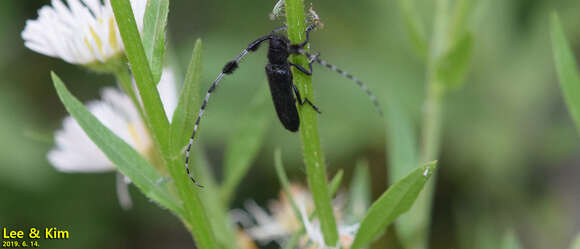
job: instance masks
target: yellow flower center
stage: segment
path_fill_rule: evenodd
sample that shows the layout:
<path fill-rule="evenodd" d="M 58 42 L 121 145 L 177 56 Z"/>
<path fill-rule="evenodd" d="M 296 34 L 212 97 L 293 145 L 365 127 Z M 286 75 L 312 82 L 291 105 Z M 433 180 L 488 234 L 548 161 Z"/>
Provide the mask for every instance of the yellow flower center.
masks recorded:
<path fill-rule="evenodd" d="M 114 50 L 117 50 L 118 48 L 118 43 L 116 33 L 116 26 L 113 17 L 110 17 L 109 20 L 109 43 Z"/>
<path fill-rule="evenodd" d="M 85 36 L 83 40 L 86 46 L 91 52 L 95 57 L 98 52 L 102 58 L 106 60 L 116 55 L 119 49 L 119 44 L 116 33 L 117 29 L 115 21 L 113 17 L 108 18 L 108 25 L 109 37 L 108 41 L 103 41 L 99 36 L 95 30 L 93 26 L 89 26 L 90 36 Z M 103 46 L 103 42 L 108 42 L 108 43 L 112 49 L 113 54 L 107 55 L 104 53 Z M 106 21 L 100 17 L 97 22 L 101 25 Z M 96 45 L 96 51 L 91 43 L 89 39 L 94 40 Z"/>

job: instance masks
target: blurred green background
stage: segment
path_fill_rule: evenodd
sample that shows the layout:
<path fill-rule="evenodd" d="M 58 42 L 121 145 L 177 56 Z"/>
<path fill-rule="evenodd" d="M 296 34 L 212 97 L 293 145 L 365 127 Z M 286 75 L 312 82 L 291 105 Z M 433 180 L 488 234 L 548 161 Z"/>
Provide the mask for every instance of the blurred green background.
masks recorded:
<path fill-rule="evenodd" d="M 565 108 L 554 71 L 548 27 L 550 12 L 558 11 L 576 55 L 580 57 L 580 2 L 576 0 L 473 0 L 473 10 L 469 19 L 475 39 L 471 68 L 463 87 L 447 96 L 444 106 L 442 146 L 431 228 L 430 248 L 499 248 L 515 234 L 525 248 L 567 248 L 580 229 L 580 140 Z M 66 115 L 49 78 L 50 70 L 57 72 L 76 96 L 85 102 L 99 97 L 99 89 L 106 85 L 114 85 L 114 79 L 106 75 L 96 75 L 82 68 L 32 52 L 24 47 L 20 34 L 27 19 L 37 19 L 37 10 L 50 1 L 0 1 L 0 74 L 3 81 L 0 86 L 0 225 L 57 225 L 69 228 L 72 238 L 69 242 L 45 241 L 40 247 L 47 248 L 193 248 L 190 235 L 175 217 L 154 205 L 133 188 L 134 209 L 122 211 L 115 196 L 115 174 L 67 174 L 58 172 L 46 161 L 46 153 L 53 146 L 52 135 Z M 321 53 L 322 57 L 359 77 L 373 89 L 383 106 L 390 101 L 397 101 L 403 110 L 409 113 L 418 129 L 426 75 L 424 65 L 413 53 L 396 1 L 313 1 L 314 6 L 326 27 L 313 33 L 311 49 Z M 313 76 L 317 102 L 323 113 L 319 118 L 322 144 L 330 174 L 344 168 L 348 184 L 356 160 L 366 158 L 370 163 L 375 196 L 383 192 L 387 184 L 387 162 L 385 125 L 364 93 L 357 86 L 318 65 Z M 249 42 L 282 24 L 267 18 L 276 1 L 242 1 L 228 0 L 206 1 L 173 0 L 170 7 L 168 32 L 173 52 L 182 69 L 187 64 L 195 38 L 203 39 L 203 90 L 207 88 L 225 62 L 237 55 Z M 224 147 L 232 133 L 231 124 L 239 120 L 238 114 L 246 109 L 255 92 L 266 85 L 263 70 L 266 61 L 264 49 L 246 59 L 234 76 L 227 78 L 213 96 L 199 136 L 215 172 L 219 173 Z M 273 169 L 273 148 L 281 147 L 292 179 L 304 182 L 305 178 L 298 135 L 287 132 L 278 122 L 273 107 L 269 107 L 271 121 L 264 145 L 250 172 L 236 192 L 234 207 L 241 207 L 244 200 L 253 199 L 262 204 L 278 195 L 279 185 Z M 429 1 L 415 1 L 427 29 L 431 27 L 433 3 Z"/>

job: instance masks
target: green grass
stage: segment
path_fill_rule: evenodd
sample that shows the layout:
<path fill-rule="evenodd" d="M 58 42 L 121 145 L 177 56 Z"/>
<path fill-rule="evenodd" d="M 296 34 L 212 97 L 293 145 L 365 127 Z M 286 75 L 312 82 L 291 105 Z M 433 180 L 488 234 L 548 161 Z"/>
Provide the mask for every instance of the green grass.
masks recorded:
<path fill-rule="evenodd" d="M 558 16 L 555 12 L 551 19 L 551 36 L 554 59 L 560 85 L 566 104 L 579 133 L 580 133 L 580 77 L 578 73 L 578 65 L 566 37 Z"/>

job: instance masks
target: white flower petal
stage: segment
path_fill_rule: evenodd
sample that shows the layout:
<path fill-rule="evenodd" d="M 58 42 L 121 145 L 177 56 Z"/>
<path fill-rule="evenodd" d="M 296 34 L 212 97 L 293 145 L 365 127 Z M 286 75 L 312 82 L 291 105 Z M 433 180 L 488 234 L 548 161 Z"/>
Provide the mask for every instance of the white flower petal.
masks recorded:
<path fill-rule="evenodd" d="M 168 69 L 164 69 L 159 83 L 157 87 L 161 98 L 163 103 L 164 109 L 170 121 L 172 119 L 173 113 L 177 106 L 178 102 L 177 90 L 175 76 L 172 70 Z"/>
<path fill-rule="evenodd" d="M 64 172 L 77 172 L 81 173 L 102 172 L 113 170 L 113 165 L 84 132 L 75 120 L 69 116 L 63 121 L 63 130 L 58 131 L 55 136 L 57 147 L 48 153 L 47 157 L 50 163 L 57 169 Z"/>
<path fill-rule="evenodd" d="M 87 6 L 94 15 L 95 16 L 102 16 L 103 14 L 103 8 L 100 0 L 84 0 L 85 5 Z"/>
<path fill-rule="evenodd" d="M 63 123 L 63 129 L 57 132 L 55 136 L 56 146 L 48 155 L 49 161 L 58 169 L 65 172 L 98 172 L 109 171 L 114 169 L 113 165 L 94 143 L 90 139 L 75 120 L 68 116 Z M 137 111 L 131 102 L 129 98 L 113 88 L 104 88 L 102 96 L 107 101 L 94 101 L 87 104 L 87 108 L 101 123 L 126 142 L 139 150 L 139 146 L 146 149 L 150 144 L 148 135 L 144 129 L 140 119 L 131 119 L 131 112 L 136 113 Z M 143 141 L 143 145 L 137 144 L 136 141 Z"/>
<path fill-rule="evenodd" d="M 66 0 L 66 4 L 61 0 L 52 0 L 50 5 L 44 6 L 38 11 L 39 17 L 35 20 L 26 21 L 26 26 L 22 33 L 22 37 L 25 41 L 25 46 L 36 52 L 53 57 L 60 58 L 70 63 L 86 65 L 98 62 L 103 63 L 123 53 L 124 49 L 109 0 L 104 0 L 104 4 L 101 0 Z M 142 31 L 143 21 L 147 0 L 131 0 L 139 30 Z"/>
<path fill-rule="evenodd" d="M 282 195 L 280 201 L 273 202 L 269 209 L 273 215 L 269 215 L 267 212 L 252 201 L 246 202 L 245 207 L 248 213 L 241 211 L 236 211 L 231 213 L 235 220 L 241 223 L 246 233 L 255 240 L 262 243 L 267 243 L 275 241 L 282 245 L 284 241 L 288 239 L 296 232 L 299 227 L 288 225 L 293 222 L 304 224 L 305 234 L 299 248 L 318 249 L 331 249 L 338 248 L 349 249 L 359 228 L 359 224 L 349 225 L 344 225 L 340 215 L 336 215 L 338 227 L 340 247 L 327 247 L 325 243 L 319 220 L 317 219 L 309 220 L 309 208 L 314 204 L 310 192 L 299 186 L 293 185 L 290 190 L 299 210 L 301 220 L 297 221 L 294 212 L 287 210 L 293 210 L 287 196 Z M 338 212 L 340 208 L 340 201 L 333 201 L 333 208 Z M 256 224 L 250 221 L 252 219 L 256 220 Z"/>
<path fill-rule="evenodd" d="M 138 111 L 131 99 L 121 91 L 115 88 L 108 87 L 103 89 L 101 95 L 101 100 L 89 102 L 87 108 L 101 123 L 143 155 L 147 156 L 152 145 L 152 141 L 145 124 L 142 120 Z M 67 172 L 100 172 L 111 171 L 115 169 L 113 165 L 94 143 L 90 139 L 75 120 L 69 116 L 63 120 L 63 128 L 55 133 L 55 139 L 56 146 L 47 155 L 48 159 L 53 166 L 60 171 Z M 170 70 L 164 70 L 166 75 L 159 84 L 159 88 L 163 87 L 166 88 L 161 96 L 163 104 L 168 103 L 174 106 L 165 107 L 168 113 L 173 113 L 177 100 L 175 89 L 175 83 Z"/>
<path fill-rule="evenodd" d="M 321 231 L 320 224 L 316 221 L 310 222 L 308 218 L 309 216 L 304 205 L 300 204 L 297 204 L 299 210 L 301 214 L 302 221 L 303 223 L 308 237 L 311 242 L 318 246 L 317 248 L 325 248 L 320 246 L 326 245 L 325 244 L 323 236 L 323 235 Z"/>
<path fill-rule="evenodd" d="M 176 80 L 174 74 L 172 70 L 168 68 L 163 68 L 162 75 L 157 87 L 164 109 L 165 113 L 169 120 L 171 120 L 174 112 L 177 106 L 179 98 L 177 94 L 177 87 L 175 82 Z M 135 81 L 133 78 L 133 86 L 136 93 L 138 93 L 138 89 Z M 140 94 L 136 94 L 140 102 L 141 102 Z"/>

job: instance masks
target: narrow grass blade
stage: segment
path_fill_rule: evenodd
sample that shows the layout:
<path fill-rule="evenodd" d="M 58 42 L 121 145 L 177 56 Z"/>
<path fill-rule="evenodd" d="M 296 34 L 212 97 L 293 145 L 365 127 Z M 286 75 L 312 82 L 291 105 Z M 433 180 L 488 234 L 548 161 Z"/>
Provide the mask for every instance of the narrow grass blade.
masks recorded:
<path fill-rule="evenodd" d="M 431 162 L 420 167 L 414 170 L 408 175 L 393 185 L 386 191 L 382 195 L 378 200 L 373 203 L 362 222 L 352 245 L 351 249 L 359 249 L 367 245 L 381 233 L 390 224 L 399 216 L 409 210 L 425 184 L 432 174 L 435 168 L 435 162 Z"/>
<path fill-rule="evenodd" d="M 347 211 L 351 218 L 352 217 L 357 221 L 361 221 L 371 203 L 372 194 L 371 191 L 371 179 L 368 166 L 368 161 L 362 160 L 357 163 L 352 180 L 350 185 L 348 202 Z"/>
<path fill-rule="evenodd" d="M 340 169 L 331 180 L 328 187 L 331 198 L 334 197 L 338 190 L 343 179 L 344 171 L 341 169 Z"/>
<path fill-rule="evenodd" d="M 558 14 L 554 13 L 551 20 L 551 31 L 552 47 L 554 55 L 555 64 L 560 84 L 566 104 L 579 133 L 580 131 L 580 78 L 578 72 L 578 65 L 571 49 L 559 20 Z"/>
<path fill-rule="evenodd" d="M 199 107 L 201 74 L 202 70 L 202 64 L 201 60 L 202 56 L 202 41 L 198 39 L 195 44 L 190 62 L 186 74 L 177 106 L 174 112 L 171 124 L 171 149 L 172 157 L 183 157 L 182 150 L 188 143 Z"/>
<path fill-rule="evenodd" d="M 454 44 L 441 58 L 436 64 L 436 75 L 437 81 L 444 85 L 445 89 L 456 89 L 461 86 L 468 71 L 469 67 L 469 63 L 471 56 L 473 44 L 473 40 L 472 35 L 468 32 L 464 32 L 463 36 L 457 40 Z"/>
<path fill-rule="evenodd" d="M 266 83 L 254 96 L 252 101 L 248 109 L 234 127 L 235 131 L 229 142 L 225 152 L 224 165 L 224 171 L 225 178 L 222 187 L 222 196 L 225 201 L 229 202 L 237 187 L 250 168 L 263 143 L 263 139 L 267 131 L 268 125 L 270 120 L 268 104 L 269 100 Z"/>
<path fill-rule="evenodd" d="M 163 67 L 163 63 L 165 48 L 165 36 L 169 4 L 169 0 L 148 0 L 143 22 L 143 44 L 152 73 L 154 82 L 158 83 L 160 79 Z"/>
<path fill-rule="evenodd" d="M 409 116 L 401 106 L 397 94 L 391 94 L 387 99 L 386 126 L 388 137 L 387 146 L 387 152 L 389 159 L 389 165 L 388 169 L 389 177 L 389 184 L 392 184 L 404 177 L 416 167 L 418 163 L 417 141 L 417 137 L 414 130 L 413 131 L 414 126 Z"/>
<path fill-rule="evenodd" d="M 328 189 L 326 169 L 319 138 L 317 120 L 317 114 L 309 105 L 305 105 L 299 108 L 300 118 L 300 132 L 308 182 L 320 220 L 321 228 L 326 246 L 335 247 L 338 241 L 338 232 Z M 285 0 L 285 7 L 286 12 L 288 37 L 293 44 L 297 44 L 304 41 L 306 26 L 305 28 L 304 0 Z M 294 82 L 302 94 L 302 97 L 314 101 L 314 92 L 311 78 L 292 67 L 294 78 Z M 306 56 L 301 55 L 294 55 L 289 59 L 294 63 L 306 67 L 308 65 Z"/>
<path fill-rule="evenodd" d="M 427 56 L 427 41 L 426 41 L 424 28 L 420 19 L 417 9 L 414 5 L 413 0 L 399 0 L 399 7 L 402 14 L 404 23 L 415 52 L 421 59 L 426 60 Z"/>
<path fill-rule="evenodd" d="M 399 97 L 395 94 L 389 94 L 387 101 L 386 123 L 388 138 L 387 136 L 388 172 L 388 184 L 394 184 L 408 174 L 419 165 L 417 146 L 417 138 L 415 130 L 415 126 L 409 116 L 405 109 L 401 107 Z M 406 241 L 405 238 L 413 238 L 414 234 L 408 231 L 417 231 L 420 226 L 416 225 L 417 221 L 417 217 L 423 217 L 423 214 L 415 215 L 410 211 L 402 216 L 396 221 L 396 231 L 402 241 Z M 415 209 L 421 211 L 421 209 L 415 205 L 411 210 Z M 409 249 L 413 247 L 406 247 Z"/>
<path fill-rule="evenodd" d="M 91 139 L 117 167 L 121 173 L 130 178 L 133 183 L 148 197 L 163 206 L 182 217 L 184 216 L 184 211 L 180 205 L 174 200 L 168 192 L 164 184 L 161 183 L 161 177 L 147 160 L 124 141 L 118 137 L 89 112 L 84 105 L 75 98 L 68 90 L 64 84 L 55 73 L 50 73 L 58 95 L 67 110 L 75 119 L 84 131 Z"/>
<path fill-rule="evenodd" d="M 426 85 L 426 94 L 423 101 L 421 131 L 420 154 L 416 159 L 418 163 L 428 162 L 437 158 L 439 153 L 441 136 L 443 100 L 444 94 L 444 83 L 438 81 L 437 76 L 437 63 L 454 43 L 450 43 L 449 23 L 451 17 L 449 8 L 452 1 L 448 0 L 434 0 L 434 13 L 432 21 L 432 29 L 426 69 L 427 80 Z M 403 246 L 407 248 L 419 249 L 423 249 L 427 248 L 427 239 L 430 227 L 430 212 L 432 208 L 432 202 L 435 183 L 434 179 L 426 184 L 408 213 L 399 218 L 397 226 L 397 233 Z"/>
<path fill-rule="evenodd" d="M 281 149 L 277 148 L 274 153 L 274 162 L 276 172 L 282 188 L 289 199 L 294 212 L 298 220 L 302 223 L 302 217 L 297 205 L 293 197 L 290 187 L 290 183 L 284 168 L 282 160 Z M 302 226 L 304 227 L 303 223 Z"/>
<path fill-rule="evenodd" d="M 166 115 L 159 95 L 156 88 L 156 84 L 154 83 L 152 74 L 136 23 L 129 0 L 110 0 L 118 26 L 125 48 L 126 52 L 143 104 L 146 115 L 146 122 L 151 131 L 153 137 L 160 150 L 164 156 L 168 155 L 169 122 Z"/>
<path fill-rule="evenodd" d="M 212 248 L 234 248 L 236 247 L 228 243 L 234 238 L 233 233 L 227 222 L 226 211 L 222 204 L 218 194 L 218 188 L 205 162 L 200 157 L 201 155 L 197 146 L 192 147 L 191 169 L 194 175 L 199 176 L 199 179 L 203 179 L 203 184 L 207 187 L 200 192 L 197 186 L 193 186 L 185 171 L 183 150 L 188 143 L 199 107 L 200 97 L 199 93 L 200 89 L 202 66 L 202 41 L 198 39 L 195 43 L 190 62 L 188 66 L 177 108 L 176 107 L 171 124 L 170 141 L 170 147 L 172 163 L 171 174 L 183 181 L 178 188 L 181 188 L 180 193 L 185 202 L 193 204 L 191 206 L 185 205 L 189 212 L 193 214 L 190 221 L 192 225 L 195 240 L 203 236 L 204 243 Z M 217 242 L 221 243 L 221 247 L 218 246 Z M 198 230 L 196 226 L 202 227 Z"/>
<path fill-rule="evenodd" d="M 457 41 L 463 37 L 467 31 L 469 22 L 468 17 L 470 16 L 472 9 L 472 0 L 456 0 L 453 5 L 454 5 L 452 20 L 450 27 L 451 28 L 450 35 L 451 40 Z"/>

